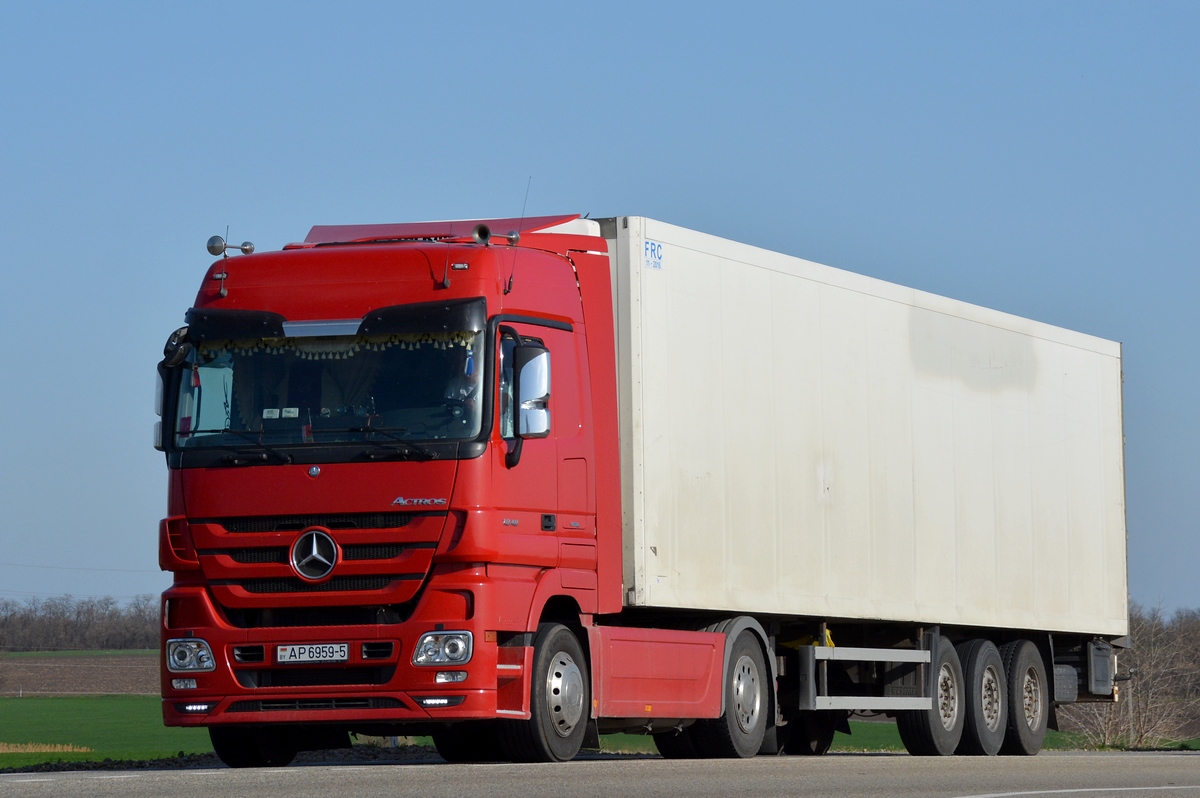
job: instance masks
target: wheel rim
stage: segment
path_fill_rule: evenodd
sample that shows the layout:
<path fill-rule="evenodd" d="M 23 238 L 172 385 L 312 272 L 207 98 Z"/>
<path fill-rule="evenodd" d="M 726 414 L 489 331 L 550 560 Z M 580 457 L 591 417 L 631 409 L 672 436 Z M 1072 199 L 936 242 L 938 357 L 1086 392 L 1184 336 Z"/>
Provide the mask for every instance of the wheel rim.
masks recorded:
<path fill-rule="evenodd" d="M 744 733 L 749 733 L 756 727 L 760 713 L 761 695 L 757 666 L 751 657 L 743 655 L 736 664 L 734 672 L 734 705 L 736 721 L 740 730 Z"/>
<path fill-rule="evenodd" d="M 938 687 L 938 701 L 939 717 L 944 728 L 949 731 L 955 728 L 959 706 L 958 686 L 953 670 L 947 662 L 939 668 Z"/>
<path fill-rule="evenodd" d="M 558 652 L 552 659 L 546 678 L 547 705 L 553 728 L 558 735 L 565 738 L 570 736 L 576 727 L 583 713 L 584 701 L 584 683 L 581 669 L 567 652 Z"/>
<path fill-rule="evenodd" d="M 1022 682 L 1022 699 L 1025 721 L 1028 727 L 1035 732 L 1040 728 L 1042 716 L 1042 690 L 1039 676 L 1035 668 L 1029 667 L 1025 672 Z"/>
<path fill-rule="evenodd" d="M 981 687 L 981 704 L 982 716 L 988 730 L 994 732 L 999 728 L 1002 708 L 1000 682 L 999 674 L 994 667 L 988 666 L 984 672 Z"/>

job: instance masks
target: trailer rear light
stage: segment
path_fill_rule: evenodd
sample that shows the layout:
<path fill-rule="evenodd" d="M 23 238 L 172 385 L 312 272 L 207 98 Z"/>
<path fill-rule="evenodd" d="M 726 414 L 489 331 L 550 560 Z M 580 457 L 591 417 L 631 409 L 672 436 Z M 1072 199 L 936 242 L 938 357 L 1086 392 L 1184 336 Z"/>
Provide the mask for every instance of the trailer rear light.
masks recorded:
<path fill-rule="evenodd" d="M 457 683 L 465 681 L 467 677 L 467 671 L 440 671 L 436 673 L 435 683 Z"/>
<path fill-rule="evenodd" d="M 172 679 L 171 683 L 173 688 L 178 690 L 191 689 L 197 689 L 197 684 L 196 679 L 192 678 L 186 678 L 182 679 Z"/>
<path fill-rule="evenodd" d="M 201 639 L 193 638 L 167 640 L 166 659 L 168 670 L 172 672 L 186 672 L 191 671 L 206 672 L 215 670 L 215 661 L 208 643 Z"/>
<path fill-rule="evenodd" d="M 423 708 L 442 708 L 458 706 L 464 701 L 465 696 L 437 696 L 433 697 L 415 697 L 415 699 Z"/>
<path fill-rule="evenodd" d="M 188 714 L 205 714 L 209 712 L 216 706 L 216 702 L 198 702 L 196 703 L 178 703 L 174 705 L 178 712 Z"/>

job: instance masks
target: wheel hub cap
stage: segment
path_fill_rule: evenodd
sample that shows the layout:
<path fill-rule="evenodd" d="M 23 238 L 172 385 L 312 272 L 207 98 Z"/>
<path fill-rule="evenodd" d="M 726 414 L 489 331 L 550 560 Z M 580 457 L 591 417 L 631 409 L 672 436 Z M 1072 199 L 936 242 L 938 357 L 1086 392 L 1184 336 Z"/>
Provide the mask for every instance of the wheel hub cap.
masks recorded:
<path fill-rule="evenodd" d="M 579 723 L 584 707 L 584 687 L 581 669 L 567 652 L 558 652 L 552 659 L 546 678 L 546 690 L 549 715 L 556 733 L 562 737 L 569 737 Z"/>
<path fill-rule="evenodd" d="M 941 722 L 945 729 L 950 730 L 954 728 L 956 722 L 958 709 L 958 686 L 952 669 L 949 664 L 943 664 L 939 670 L 938 685 L 938 706 Z"/>
<path fill-rule="evenodd" d="M 989 731 L 995 732 L 999 727 L 1001 714 L 1000 685 L 999 675 L 993 667 L 987 667 L 984 673 L 981 688 L 981 704 L 982 716 Z"/>
<path fill-rule="evenodd" d="M 1042 693 L 1037 671 L 1030 667 L 1025 673 L 1022 686 L 1022 698 L 1025 720 L 1029 728 L 1036 731 L 1040 727 L 1042 712 Z"/>
<path fill-rule="evenodd" d="M 734 707 L 737 724 L 743 733 L 749 733 L 755 728 L 760 714 L 761 696 L 758 671 L 755 662 L 748 656 L 743 656 L 738 659 L 734 672 Z"/>

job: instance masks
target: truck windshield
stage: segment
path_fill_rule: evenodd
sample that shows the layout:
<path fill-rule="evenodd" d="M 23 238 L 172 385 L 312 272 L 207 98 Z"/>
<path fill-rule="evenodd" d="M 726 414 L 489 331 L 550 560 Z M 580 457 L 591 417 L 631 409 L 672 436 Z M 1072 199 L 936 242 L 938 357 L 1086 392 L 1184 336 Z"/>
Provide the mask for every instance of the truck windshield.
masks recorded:
<path fill-rule="evenodd" d="M 177 448 L 245 446 L 249 440 L 266 445 L 359 443 L 385 441 L 462 440 L 476 437 L 481 429 L 483 332 L 439 332 L 383 335 L 207 341 L 196 347 L 182 366 L 174 433 Z"/>

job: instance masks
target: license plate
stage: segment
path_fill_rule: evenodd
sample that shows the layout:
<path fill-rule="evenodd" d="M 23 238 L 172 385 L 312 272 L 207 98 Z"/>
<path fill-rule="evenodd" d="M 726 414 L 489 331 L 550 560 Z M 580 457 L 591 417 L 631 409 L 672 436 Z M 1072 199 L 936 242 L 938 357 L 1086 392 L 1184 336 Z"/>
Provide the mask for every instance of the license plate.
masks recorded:
<path fill-rule="evenodd" d="M 348 660 L 348 643 L 328 644 L 277 645 L 276 662 L 281 663 L 336 662 L 343 662 Z"/>

